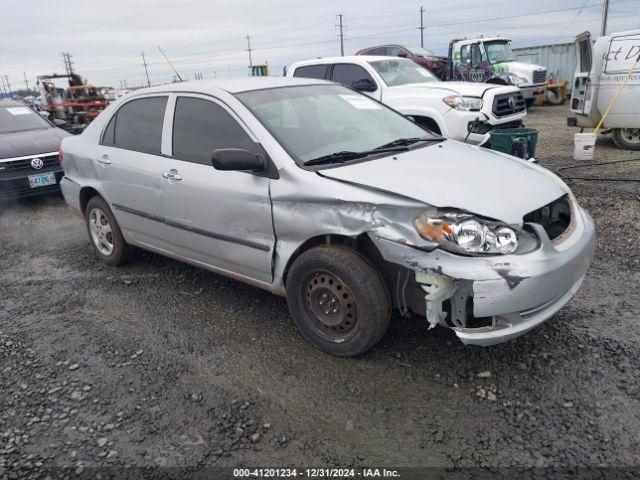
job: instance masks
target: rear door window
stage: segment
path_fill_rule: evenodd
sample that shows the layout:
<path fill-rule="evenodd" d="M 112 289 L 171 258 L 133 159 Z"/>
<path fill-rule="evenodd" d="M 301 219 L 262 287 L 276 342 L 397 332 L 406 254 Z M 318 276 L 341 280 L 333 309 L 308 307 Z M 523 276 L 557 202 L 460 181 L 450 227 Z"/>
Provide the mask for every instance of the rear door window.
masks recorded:
<path fill-rule="evenodd" d="M 199 98 L 187 97 L 179 97 L 176 103 L 173 126 L 173 157 L 177 159 L 206 165 L 210 165 L 213 151 L 220 148 L 243 148 L 251 151 L 255 150 L 255 143 L 237 121 L 221 106 L 211 101 Z"/>
<path fill-rule="evenodd" d="M 293 76 L 296 77 L 318 79 L 325 79 L 326 75 L 327 65 L 310 65 L 299 67 L 295 70 Z"/>
<path fill-rule="evenodd" d="M 102 144 L 111 145 L 119 148 L 153 154 L 161 154 L 161 147 L 162 133 L 167 97 L 151 97 L 133 100 L 126 103 L 119 109 L 105 131 Z M 113 124 L 113 138 L 110 131 Z"/>
<path fill-rule="evenodd" d="M 350 64 L 335 64 L 333 70 L 332 81 L 340 83 L 349 87 L 354 87 L 355 82 L 365 79 L 369 80 L 375 85 L 376 83 L 369 73 L 360 65 Z"/>

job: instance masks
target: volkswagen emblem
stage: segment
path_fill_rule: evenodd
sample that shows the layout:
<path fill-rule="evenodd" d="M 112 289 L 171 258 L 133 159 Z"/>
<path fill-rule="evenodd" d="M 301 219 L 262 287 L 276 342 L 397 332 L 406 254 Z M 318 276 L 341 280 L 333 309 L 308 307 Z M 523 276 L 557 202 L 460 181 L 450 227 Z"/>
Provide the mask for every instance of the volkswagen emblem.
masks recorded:
<path fill-rule="evenodd" d="M 32 168 L 38 170 L 43 168 L 44 164 L 43 160 L 40 158 L 34 158 L 31 160 L 31 164 Z"/>
<path fill-rule="evenodd" d="M 515 110 L 517 106 L 517 102 L 515 96 L 514 98 L 513 96 L 508 99 L 508 103 L 511 109 L 514 110 Z"/>

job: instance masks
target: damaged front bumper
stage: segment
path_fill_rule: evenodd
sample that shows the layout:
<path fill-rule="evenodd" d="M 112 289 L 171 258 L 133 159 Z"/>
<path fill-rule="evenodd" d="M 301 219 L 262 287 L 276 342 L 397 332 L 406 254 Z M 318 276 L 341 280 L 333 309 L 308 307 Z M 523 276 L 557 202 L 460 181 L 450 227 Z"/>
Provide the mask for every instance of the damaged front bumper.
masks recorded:
<path fill-rule="evenodd" d="M 575 222 L 570 231 L 559 241 L 552 242 L 542 227 L 535 224 L 530 224 L 540 239 L 540 248 L 527 254 L 477 257 L 468 257 L 452 254 L 439 249 L 428 252 L 378 237 L 371 237 L 385 260 L 416 272 L 416 282 L 425 292 L 426 315 L 430 325 L 440 324 L 452 328 L 463 343 L 487 346 L 503 342 L 521 335 L 551 317 L 568 302 L 580 287 L 595 250 L 595 231 L 593 221 L 586 211 L 576 205 L 574 212 Z M 443 307 L 445 300 L 450 304 L 447 313 Z"/>

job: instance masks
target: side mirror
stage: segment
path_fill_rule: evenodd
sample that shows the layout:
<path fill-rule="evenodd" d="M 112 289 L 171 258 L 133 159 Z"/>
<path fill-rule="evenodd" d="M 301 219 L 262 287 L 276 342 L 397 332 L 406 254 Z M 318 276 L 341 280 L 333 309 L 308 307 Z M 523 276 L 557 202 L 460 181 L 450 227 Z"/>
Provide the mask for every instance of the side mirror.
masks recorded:
<path fill-rule="evenodd" d="M 366 92 L 372 92 L 377 90 L 377 86 L 372 80 L 365 78 L 353 82 L 353 88 L 356 90 Z"/>
<path fill-rule="evenodd" d="M 66 121 L 62 119 L 54 118 L 52 122 L 53 122 L 56 127 L 63 127 L 67 125 L 67 121 Z"/>
<path fill-rule="evenodd" d="M 398 57 L 403 58 L 408 58 L 409 56 L 408 54 L 404 52 L 401 52 L 397 54 Z"/>
<path fill-rule="evenodd" d="M 217 149 L 213 151 L 212 158 L 212 164 L 215 169 L 223 171 L 243 171 L 262 172 L 266 167 L 266 161 L 264 157 L 245 149 L 235 148 L 227 148 L 223 149 Z"/>

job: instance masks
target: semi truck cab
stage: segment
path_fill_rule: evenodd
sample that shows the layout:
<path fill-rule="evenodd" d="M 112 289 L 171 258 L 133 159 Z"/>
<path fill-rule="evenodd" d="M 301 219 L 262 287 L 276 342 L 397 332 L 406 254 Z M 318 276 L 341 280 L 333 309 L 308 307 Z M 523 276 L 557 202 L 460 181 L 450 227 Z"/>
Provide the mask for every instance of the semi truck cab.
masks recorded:
<path fill-rule="evenodd" d="M 515 61 L 515 56 L 510 47 L 510 40 L 502 37 L 481 38 L 472 39 L 457 39 L 452 41 L 449 46 L 449 69 L 446 76 L 453 81 L 469 81 L 518 86 L 529 106 L 537 96 L 545 94 L 547 83 L 547 71 L 543 66 Z"/>

